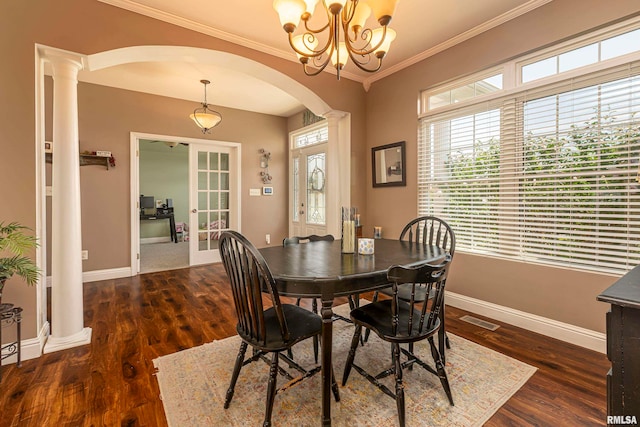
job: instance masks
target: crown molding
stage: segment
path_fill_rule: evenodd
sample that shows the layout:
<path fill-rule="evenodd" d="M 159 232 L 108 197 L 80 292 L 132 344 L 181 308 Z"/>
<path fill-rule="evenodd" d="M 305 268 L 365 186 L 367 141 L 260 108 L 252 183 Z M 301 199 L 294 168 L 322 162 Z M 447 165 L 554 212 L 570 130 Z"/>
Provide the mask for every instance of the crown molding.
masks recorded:
<path fill-rule="evenodd" d="M 223 40 L 277 57 L 299 64 L 299 61 L 292 51 L 285 51 L 233 34 L 169 13 L 147 6 L 143 5 L 132 0 L 97 0 L 103 3 L 175 25 Z M 364 77 L 358 75 L 347 71 L 341 70 L 341 77 L 363 83 Z M 335 75 L 336 71 L 329 66 L 324 71 Z"/>
<path fill-rule="evenodd" d="M 469 30 L 462 33 L 442 43 L 390 67 L 386 68 L 367 78 L 362 81 L 365 91 L 368 91 L 371 86 L 374 82 L 382 79 L 452 47 L 500 25 L 525 14 L 552 1 L 553 0 L 532 0 L 524 4 Z"/>
<path fill-rule="evenodd" d="M 382 69 L 370 77 L 366 77 L 347 71 L 341 70 L 341 77 L 362 83 L 365 91 L 368 91 L 373 83 L 411 66 L 415 64 L 500 25 L 525 14 L 548 3 L 553 0 L 531 0 L 526 3 L 486 22 L 460 34 L 442 43 L 390 67 Z M 133 0 L 97 0 L 103 3 L 169 23 L 258 51 L 293 62 L 300 63 L 293 52 L 279 49 L 233 34 L 169 13 L 138 3 Z M 328 66 L 324 71 L 335 75 L 337 71 Z"/>

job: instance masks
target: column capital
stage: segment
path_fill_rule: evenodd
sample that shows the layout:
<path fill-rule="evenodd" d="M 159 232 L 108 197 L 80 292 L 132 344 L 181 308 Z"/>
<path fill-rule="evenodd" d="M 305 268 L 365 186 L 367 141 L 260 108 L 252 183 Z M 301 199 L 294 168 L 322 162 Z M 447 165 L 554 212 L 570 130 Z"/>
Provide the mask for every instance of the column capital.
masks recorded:
<path fill-rule="evenodd" d="M 346 112 L 338 110 L 331 110 L 322 115 L 329 121 L 338 120 L 346 116 L 347 114 Z"/>
<path fill-rule="evenodd" d="M 44 46 L 38 46 L 37 49 L 41 59 L 52 64 L 55 74 L 55 69 L 60 66 L 70 66 L 74 68 L 78 71 L 84 69 L 86 64 L 86 56 L 72 52 L 55 48 Z"/>

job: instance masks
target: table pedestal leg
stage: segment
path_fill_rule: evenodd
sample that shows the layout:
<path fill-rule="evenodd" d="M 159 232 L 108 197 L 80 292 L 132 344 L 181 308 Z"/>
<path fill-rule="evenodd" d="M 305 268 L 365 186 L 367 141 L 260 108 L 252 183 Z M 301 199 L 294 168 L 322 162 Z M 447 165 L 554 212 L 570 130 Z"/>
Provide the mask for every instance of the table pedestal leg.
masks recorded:
<path fill-rule="evenodd" d="M 330 297 L 322 296 L 322 307 L 321 311 L 322 321 L 321 357 L 322 369 L 321 373 L 322 377 L 322 426 L 331 426 L 331 405 L 332 369 L 332 338 L 333 314 L 332 310 L 333 300 L 333 296 Z"/>

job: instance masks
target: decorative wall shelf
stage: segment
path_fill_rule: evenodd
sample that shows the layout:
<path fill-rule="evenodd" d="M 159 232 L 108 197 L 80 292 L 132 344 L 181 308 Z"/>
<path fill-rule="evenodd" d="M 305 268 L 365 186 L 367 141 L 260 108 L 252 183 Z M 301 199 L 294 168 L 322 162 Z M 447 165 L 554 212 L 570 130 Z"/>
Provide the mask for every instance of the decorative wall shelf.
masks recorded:
<path fill-rule="evenodd" d="M 79 154 L 80 158 L 80 163 L 79 161 L 80 166 L 91 165 L 96 165 L 105 166 L 108 171 L 110 168 L 110 157 L 101 156 L 86 154 Z M 47 163 L 52 163 L 52 153 L 45 153 L 45 159 Z"/>

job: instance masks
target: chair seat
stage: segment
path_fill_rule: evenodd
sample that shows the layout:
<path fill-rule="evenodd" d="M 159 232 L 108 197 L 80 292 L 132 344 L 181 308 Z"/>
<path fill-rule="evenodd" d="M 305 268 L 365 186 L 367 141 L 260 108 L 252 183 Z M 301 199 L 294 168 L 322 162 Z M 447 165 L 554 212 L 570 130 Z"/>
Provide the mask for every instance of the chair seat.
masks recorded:
<path fill-rule="evenodd" d="M 238 328 L 238 334 L 251 345 L 259 349 L 271 352 L 284 350 L 301 341 L 321 333 L 322 327 L 322 320 L 320 316 L 308 310 L 298 306 L 290 304 L 283 304 L 282 307 L 284 316 L 286 320 L 290 335 L 287 341 L 283 340 L 278 319 L 274 307 L 270 308 L 264 311 L 264 315 L 266 330 L 266 342 L 256 340 L 242 331 Z"/>
<path fill-rule="evenodd" d="M 432 290 L 427 298 L 427 288 L 424 286 L 416 286 L 414 298 L 416 302 L 424 302 L 433 297 L 435 292 L 432 288 Z M 398 286 L 398 299 L 406 301 L 410 301 L 412 288 L 412 284 L 403 284 Z M 379 291 L 382 293 L 389 296 L 393 296 L 392 288 L 388 287 L 390 288 L 385 288 Z"/>
<path fill-rule="evenodd" d="M 399 326 L 398 334 L 393 334 L 392 323 L 392 300 L 385 300 L 365 305 L 365 306 L 351 310 L 351 318 L 353 322 L 361 325 L 373 331 L 382 339 L 388 342 L 399 343 L 413 342 L 434 335 L 438 330 L 440 326 L 440 319 L 436 320 L 431 328 L 426 327 L 426 321 L 421 330 L 419 328 L 421 311 L 413 309 L 413 320 L 411 333 L 408 333 L 407 327 L 411 310 L 410 304 L 401 300 L 398 301 L 398 308 Z"/>

